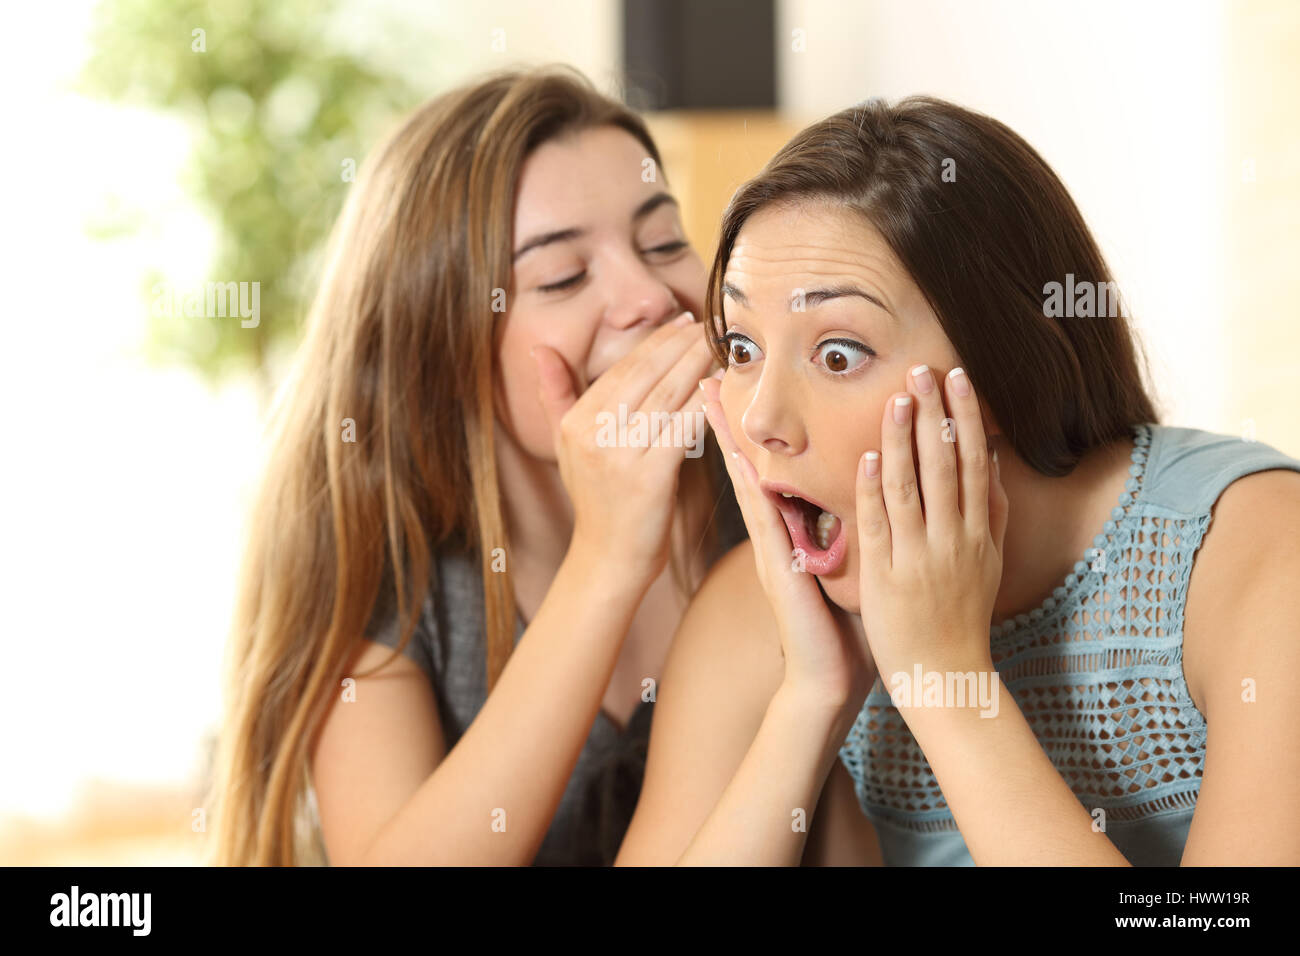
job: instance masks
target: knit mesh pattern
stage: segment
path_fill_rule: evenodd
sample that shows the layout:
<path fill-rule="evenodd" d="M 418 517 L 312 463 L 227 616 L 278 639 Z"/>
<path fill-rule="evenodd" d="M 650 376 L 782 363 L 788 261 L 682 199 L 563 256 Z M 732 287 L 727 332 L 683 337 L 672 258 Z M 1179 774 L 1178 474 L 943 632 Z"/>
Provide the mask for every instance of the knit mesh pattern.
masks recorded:
<path fill-rule="evenodd" d="M 1209 525 L 1209 514 L 1194 518 L 1142 501 L 1143 478 L 1151 439 L 1150 425 L 1135 425 L 1130 478 L 1102 531 L 1062 584 L 1038 608 L 990 627 L 992 663 L 1054 766 L 1087 810 L 1103 808 L 1109 821 L 1129 821 L 1194 807 L 1200 787 L 1206 742 L 1206 723 L 1189 696 L 1182 668 L 1183 613 L 1194 556 Z M 879 679 L 867 698 L 839 754 L 854 781 L 859 803 L 867 816 L 922 833 L 958 829 L 924 755 Z"/>

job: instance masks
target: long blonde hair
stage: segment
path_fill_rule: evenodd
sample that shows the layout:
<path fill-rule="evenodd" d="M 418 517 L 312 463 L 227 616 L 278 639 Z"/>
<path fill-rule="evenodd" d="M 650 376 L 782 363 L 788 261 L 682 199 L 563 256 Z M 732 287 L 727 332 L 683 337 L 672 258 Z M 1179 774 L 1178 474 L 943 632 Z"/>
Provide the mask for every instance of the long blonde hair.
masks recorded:
<path fill-rule="evenodd" d="M 319 835 L 311 825 L 309 763 L 316 733 L 381 596 L 395 605 L 402 638 L 394 656 L 413 638 L 438 548 L 454 548 L 478 558 L 484 581 L 488 688 L 493 688 L 513 649 L 516 617 L 510 573 L 491 573 L 492 549 L 507 543 L 494 450 L 493 290 L 510 286 L 513 197 L 521 165 L 538 144 L 570 130 L 613 124 L 632 134 L 662 169 L 656 145 L 638 115 L 599 93 L 576 71 L 554 67 L 501 73 L 436 98 L 418 109 L 364 164 L 330 240 L 325 270 L 293 371 L 280 391 L 271 420 L 272 451 L 251 519 L 225 673 L 226 706 L 207 801 L 215 821 L 208 860 L 219 865 L 287 865 L 323 862 Z M 671 566 L 678 587 L 694 587 L 683 568 L 718 544 L 711 525 L 704 541 L 688 542 L 684 528 L 701 526 L 719 485 L 712 435 L 704 457 L 688 459 L 681 478 Z M 355 441 L 344 441 L 345 419 L 353 423 Z"/>

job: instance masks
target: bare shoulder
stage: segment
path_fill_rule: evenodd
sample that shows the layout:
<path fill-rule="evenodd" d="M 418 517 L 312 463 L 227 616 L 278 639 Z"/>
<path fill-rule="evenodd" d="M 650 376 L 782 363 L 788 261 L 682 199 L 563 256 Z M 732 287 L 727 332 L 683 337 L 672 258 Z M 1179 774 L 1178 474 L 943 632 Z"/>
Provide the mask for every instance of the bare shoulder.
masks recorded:
<path fill-rule="evenodd" d="M 1204 710 L 1206 683 L 1237 650 L 1240 642 L 1262 632 L 1256 621 L 1243 619 L 1243 615 L 1277 615 L 1297 599 L 1295 582 L 1300 579 L 1300 543 L 1293 531 L 1300 526 L 1300 472 L 1273 468 L 1242 477 L 1227 486 L 1213 507 L 1211 522 L 1193 564 L 1185 610 L 1184 658 L 1189 690 L 1198 707 Z"/>
<path fill-rule="evenodd" d="M 1274 468 L 1245 476 L 1234 481 L 1222 492 L 1214 508 L 1215 520 L 1256 522 L 1256 528 L 1260 522 L 1268 523 L 1270 531 L 1286 537 L 1285 528 L 1273 527 L 1279 510 L 1284 510 L 1293 515 L 1300 510 L 1300 473 L 1288 469 Z"/>
<path fill-rule="evenodd" d="M 784 675 L 784 659 L 775 617 L 758 578 L 752 542 L 747 538 L 736 545 L 714 564 L 686 610 L 674 640 L 667 667 L 671 668 L 674 657 L 678 660 L 678 667 L 699 665 L 702 660 L 729 661 L 733 673 L 744 673 L 747 681 L 766 687 L 769 698 Z"/>
<path fill-rule="evenodd" d="M 706 680 L 732 689 L 733 701 L 748 700 L 751 706 L 761 701 L 764 708 L 784 674 L 784 663 L 774 615 L 758 580 L 751 542 L 747 539 L 739 543 L 713 565 L 684 614 L 665 667 L 663 693 L 671 697 L 673 683 L 699 689 Z M 724 706 L 728 703 L 708 694 L 698 698 L 700 706 Z"/>
<path fill-rule="evenodd" d="M 1259 565 L 1300 555 L 1300 547 L 1294 531 L 1300 521 L 1300 472 L 1275 469 L 1247 475 L 1233 482 L 1222 492 L 1212 510 L 1212 518 L 1193 567 L 1203 570 L 1202 578 L 1213 578 L 1221 588 L 1224 583 L 1238 584 L 1257 579 L 1261 572 L 1268 573 L 1269 569 Z"/>
<path fill-rule="evenodd" d="M 779 654 L 780 645 L 774 616 L 758 579 L 752 542 L 747 538 L 737 544 L 714 564 L 693 599 L 683 622 L 683 632 L 702 630 L 717 634 L 714 628 L 721 624 L 725 632 L 753 641 L 766 642 Z"/>

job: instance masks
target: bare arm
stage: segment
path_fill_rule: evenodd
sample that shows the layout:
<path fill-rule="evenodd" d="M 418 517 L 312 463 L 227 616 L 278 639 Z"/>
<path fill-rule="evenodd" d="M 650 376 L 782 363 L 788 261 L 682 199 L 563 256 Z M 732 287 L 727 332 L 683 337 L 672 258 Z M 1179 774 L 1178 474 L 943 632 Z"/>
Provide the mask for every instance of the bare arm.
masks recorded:
<path fill-rule="evenodd" d="M 630 624 L 644 595 L 667 561 L 682 449 L 667 443 L 606 445 L 600 427 L 601 413 L 617 403 L 630 403 L 642 413 L 683 410 L 696 402 L 697 382 L 712 362 L 699 326 L 687 313 L 657 329 L 578 396 L 572 371 L 554 349 L 537 346 L 538 397 L 553 432 L 559 474 L 575 510 L 569 549 L 543 601 L 479 714 L 448 754 L 431 690 L 419 688 L 409 667 L 403 667 L 392 680 L 360 679 L 354 703 L 335 702 L 313 750 L 313 768 L 322 827 L 332 861 L 340 863 L 439 865 L 519 865 L 531 863 L 543 841 L 592 726 Z M 689 438 L 702 438 L 694 416 L 687 416 Z"/>
<path fill-rule="evenodd" d="M 355 703 L 336 702 L 324 722 L 313 756 L 313 773 L 323 833 L 331 863 L 366 865 L 525 865 L 531 863 L 544 838 L 590 730 L 617 659 L 620 644 L 642 596 L 638 586 L 611 572 L 608 564 L 570 554 L 484 706 L 457 745 L 447 754 L 433 693 L 422 670 L 402 656 L 376 675 L 357 679 Z M 391 654 L 390 648 L 368 641 L 356 669 L 368 669 Z"/>
<path fill-rule="evenodd" d="M 782 704 L 772 705 L 785 673 L 774 617 L 756 577 L 751 544 L 746 540 L 717 564 L 688 610 L 673 645 L 660 686 L 641 797 L 615 865 L 670 865 L 678 862 L 715 809 L 753 748 L 766 719 L 771 732 L 803 734 Z M 818 862 L 870 862 L 874 838 L 866 817 L 844 813 L 842 786 L 835 814 L 816 825 Z M 792 830 L 794 805 L 780 804 L 769 822 L 798 863 L 807 833 Z M 749 863 L 747 847 L 731 844 L 718 848 L 717 863 Z M 812 771 L 797 771 L 783 756 L 771 770 L 774 781 L 787 776 L 813 780 Z M 811 823 L 821 791 L 822 772 L 814 788 L 799 798 Z M 821 761 L 821 749 L 794 744 L 792 760 Z"/>
<path fill-rule="evenodd" d="M 1278 470 L 1238 479 L 1219 499 L 1209 534 L 1193 567 L 1185 620 L 1197 631 L 1186 673 L 1202 690 L 1208 733 L 1203 780 L 1181 860 L 1182 865 L 1294 865 L 1300 858 L 1300 828 L 1294 819 L 1300 797 L 1300 748 L 1291 735 L 1280 731 L 1300 722 L 1300 701 L 1290 677 L 1300 666 L 1295 624 L 1300 609 L 1295 582 L 1300 573 L 1300 553 L 1293 536 L 1282 531 L 1300 525 L 1300 474 Z M 916 709 L 905 715 L 936 775 L 977 865 L 1128 865 L 1128 861 L 1106 835 L 1092 830 L 1092 821 L 1043 752 L 1013 700 L 992 719 L 983 721 L 960 709 Z M 1005 807 L 1021 808 L 1012 821 Z"/>
<path fill-rule="evenodd" d="M 1217 502 L 1211 527 L 1193 567 L 1186 608 L 1187 634 L 1198 631 L 1194 644 L 1184 650 L 1188 684 L 1200 686 L 1208 732 L 1203 781 L 1181 861 L 1184 866 L 1294 866 L 1300 863 L 1300 828 L 1295 815 L 1300 802 L 1300 745 L 1291 731 L 1300 721 L 1300 698 L 1292 676 L 1300 669 L 1300 649 L 1296 623 L 1300 618 L 1300 549 L 1291 530 L 1300 525 L 1300 473 L 1273 469 L 1241 478 L 1228 487 Z"/>

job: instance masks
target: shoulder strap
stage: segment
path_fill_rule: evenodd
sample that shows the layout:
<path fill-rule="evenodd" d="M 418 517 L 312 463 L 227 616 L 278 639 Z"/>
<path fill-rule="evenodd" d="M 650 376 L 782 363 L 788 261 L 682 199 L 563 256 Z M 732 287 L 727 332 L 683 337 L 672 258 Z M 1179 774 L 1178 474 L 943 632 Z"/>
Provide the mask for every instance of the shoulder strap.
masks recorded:
<path fill-rule="evenodd" d="M 1237 479 L 1256 472 L 1279 468 L 1300 471 L 1300 461 L 1265 443 L 1196 429 L 1152 424 L 1152 437 L 1142 496 L 1148 503 L 1187 514 L 1203 514 L 1209 512 L 1225 488 Z"/>

